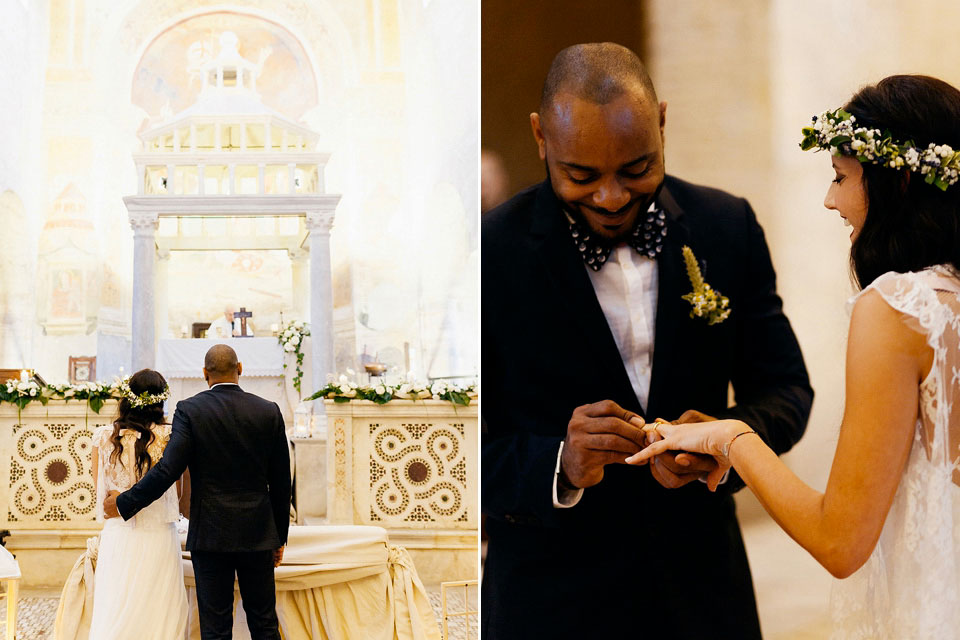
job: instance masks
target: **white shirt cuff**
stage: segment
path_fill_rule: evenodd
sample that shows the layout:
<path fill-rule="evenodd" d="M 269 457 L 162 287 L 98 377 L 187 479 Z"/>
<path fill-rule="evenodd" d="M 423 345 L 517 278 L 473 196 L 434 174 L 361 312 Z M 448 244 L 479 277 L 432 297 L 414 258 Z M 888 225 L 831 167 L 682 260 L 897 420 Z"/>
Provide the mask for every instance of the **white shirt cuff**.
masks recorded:
<path fill-rule="evenodd" d="M 561 458 L 564 442 L 561 441 L 557 456 L 554 476 L 552 486 L 552 499 L 554 508 L 570 508 L 576 505 L 580 500 L 584 491 L 583 489 L 571 490 L 558 486 L 559 482 L 559 475 L 561 468 Z"/>
<path fill-rule="evenodd" d="M 729 467 L 718 483 L 718 486 L 725 484 L 728 480 L 730 473 L 730 469 Z M 707 480 L 705 476 L 698 477 L 699 482 L 706 484 Z"/>

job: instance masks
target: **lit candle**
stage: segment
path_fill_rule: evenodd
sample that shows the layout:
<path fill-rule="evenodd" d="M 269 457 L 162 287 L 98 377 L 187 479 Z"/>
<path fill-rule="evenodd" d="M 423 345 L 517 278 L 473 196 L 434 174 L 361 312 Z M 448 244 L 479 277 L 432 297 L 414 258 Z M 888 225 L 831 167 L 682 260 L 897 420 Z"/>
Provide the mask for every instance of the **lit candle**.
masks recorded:
<path fill-rule="evenodd" d="M 275 323 L 270 325 L 272 334 L 277 335 L 279 331 L 279 325 Z"/>
<path fill-rule="evenodd" d="M 188 334 L 188 327 L 185 323 L 183 326 L 182 324 L 180 328 L 181 334 L 181 336 L 185 338 Z"/>
<path fill-rule="evenodd" d="M 21 382 L 27 382 L 29 378 L 29 374 L 27 370 L 21 370 L 20 374 L 20 378 Z"/>

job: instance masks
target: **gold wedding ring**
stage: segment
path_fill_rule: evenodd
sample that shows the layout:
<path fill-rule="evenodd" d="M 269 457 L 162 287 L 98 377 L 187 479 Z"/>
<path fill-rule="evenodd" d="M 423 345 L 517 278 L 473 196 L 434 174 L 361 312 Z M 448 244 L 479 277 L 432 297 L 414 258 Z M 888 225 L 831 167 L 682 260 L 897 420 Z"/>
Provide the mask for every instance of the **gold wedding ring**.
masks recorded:
<path fill-rule="evenodd" d="M 660 424 L 670 424 L 670 422 L 661 418 L 656 418 L 653 422 L 645 424 L 642 428 L 644 431 L 648 433 L 652 431 L 655 432 L 662 437 L 662 434 L 657 430 Z"/>

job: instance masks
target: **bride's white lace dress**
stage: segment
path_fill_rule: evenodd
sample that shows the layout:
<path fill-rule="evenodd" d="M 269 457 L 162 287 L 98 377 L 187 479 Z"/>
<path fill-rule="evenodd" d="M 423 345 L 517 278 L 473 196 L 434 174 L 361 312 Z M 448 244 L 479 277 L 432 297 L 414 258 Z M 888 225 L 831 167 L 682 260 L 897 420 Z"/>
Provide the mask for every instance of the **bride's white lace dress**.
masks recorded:
<path fill-rule="evenodd" d="M 906 640 L 910 639 L 957 638 L 960 634 L 960 457 L 960 281 L 949 268 L 937 267 L 916 273 L 883 275 L 863 291 L 876 290 L 892 308 L 900 312 L 909 326 L 925 335 L 935 357 L 931 371 L 920 385 L 919 416 L 909 457 L 877 546 L 864 566 L 849 578 L 835 583 L 831 599 L 835 638 L 847 640 L 864 638 Z"/>
<path fill-rule="evenodd" d="M 184 638 L 188 611 L 180 560 L 181 552 L 176 526 L 179 514 L 176 484 L 158 500 L 142 510 L 129 521 L 113 518 L 106 520 L 101 534 L 94 583 L 94 603 L 89 640 L 171 640 Z M 103 520 L 102 504 L 106 493 L 111 490 L 123 491 L 134 485 L 137 479 L 134 448 L 138 434 L 132 430 L 121 430 L 121 458 L 114 464 L 110 459 L 114 446 L 111 441 L 112 425 L 97 428 L 93 437 L 93 445 L 98 448 L 98 467 L 97 490 L 98 519 Z M 172 430 L 169 425 L 155 425 L 151 428 L 156 436 L 148 451 L 153 461 L 159 460 Z"/>

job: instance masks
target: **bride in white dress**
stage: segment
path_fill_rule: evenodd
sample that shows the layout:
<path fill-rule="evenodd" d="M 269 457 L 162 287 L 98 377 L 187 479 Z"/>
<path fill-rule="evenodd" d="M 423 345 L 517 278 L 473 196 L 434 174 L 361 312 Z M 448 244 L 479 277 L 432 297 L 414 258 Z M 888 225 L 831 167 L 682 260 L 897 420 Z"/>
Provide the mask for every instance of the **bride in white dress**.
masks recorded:
<path fill-rule="evenodd" d="M 94 603 L 89 640 L 171 640 L 184 638 L 188 611 L 181 564 L 181 550 L 176 526 L 179 516 L 178 493 L 176 484 L 160 498 L 128 521 L 117 518 L 106 519 L 101 533 L 94 583 Z M 161 458 L 172 428 L 163 422 L 162 404 L 169 394 L 166 382 L 158 372 L 146 369 L 132 375 L 120 403 L 119 415 L 114 424 L 99 427 L 93 435 L 92 469 L 97 491 L 97 519 L 103 521 L 103 499 L 109 491 L 126 491 Z"/>
<path fill-rule="evenodd" d="M 960 637 L 960 184 L 956 184 L 960 165 L 960 90 L 926 76 L 892 76 L 859 91 L 842 110 L 820 114 L 805 131 L 801 148 L 830 149 L 836 176 L 823 203 L 852 225 L 851 266 L 862 291 L 853 298 L 846 367 L 846 404 L 835 457 L 825 493 L 814 491 L 789 470 L 745 422 L 726 420 L 683 425 L 634 423 L 648 431 L 649 446 L 627 460 L 640 465 L 662 451 L 679 449 L 715 456 L 720 466 L 706 479 L 712 490 L 731 465 L 784 530 L 839 579 L 831 597 L 835 639 L 880 638 L 892 639 Z"/>

